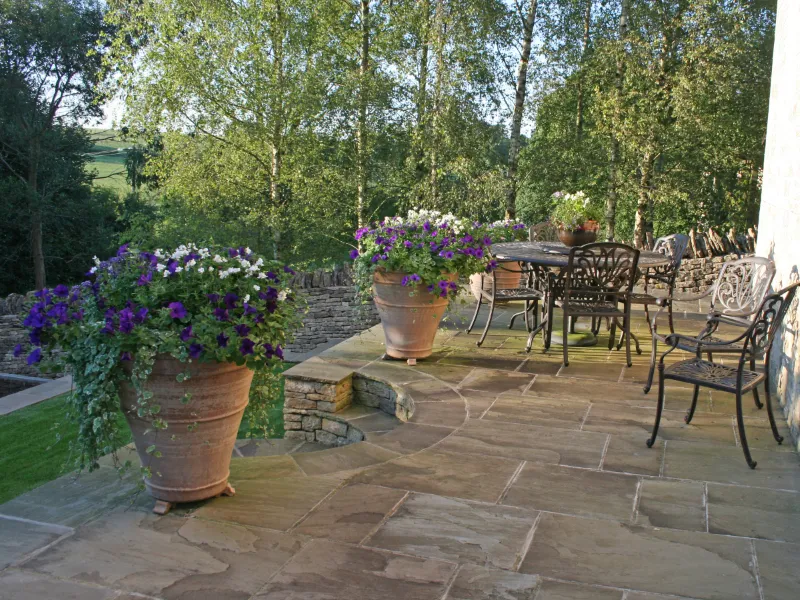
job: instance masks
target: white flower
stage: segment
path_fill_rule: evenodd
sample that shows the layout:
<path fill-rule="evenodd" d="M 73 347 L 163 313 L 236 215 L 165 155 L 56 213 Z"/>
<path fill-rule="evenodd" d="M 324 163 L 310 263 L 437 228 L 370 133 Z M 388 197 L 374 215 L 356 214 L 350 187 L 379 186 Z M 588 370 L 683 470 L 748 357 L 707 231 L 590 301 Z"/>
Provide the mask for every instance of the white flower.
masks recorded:
<path fill-rule="evenodd" d="M 155 250 L 154 255 L 158 258 L 163 258 L 164 256 L 162 249 L 161 250 L 160 248 Z"/>
<path fill-rule="evenodd" d="M 168 270 L 167 272 L 166 269 L 163 273 L 163 275 L 165 278 L 169 277 L 170 274 Z"/>
<path fill-rule="evenodd" d="M 178 273 L 183 271 L 183 268 L 178 266 L 178 267 L 175 268 L 175 272 Z"/>
<path fill-rule="evenodd" d="M 158 263 L 156 267 L 157 271 L 160 272 L 164 271 L 166 269 L 166 265 L 161 263 Z"/>
<path fill-rule="evenodd" d="M 227 261 L 228 260 L 224 258 L 217 254 L 217 255 L 214 256 L 213 261 L 216 263 L 226 263 Z"/>
<path fill-rule="evenodd" d="M 190 259 L 186 264 L 187 267 L 191 267 L 195 266 L 196 262 L 196 260 L 194 259 Z"/>
<path fill-rule="evenodd" d="M 249 302 L 250 298 L 250 296 L 248 293 L 246 296 L 245 294 L 243 301 L 245 302 Z"/>
<path fill-rule="evenodd" d="M 278 293 L 278 300 L 282 301 L 286 300 L 287 294 L 288 293 L 284 290 L 283 290 Z"/>
<path fill-rule="evenodd" d="M 215 271 L 215 268 L 213 266 L 209 266 L 208 269 L 209 272 L 211 272 Z"/>
<path fill-rule="evenodd" d="M 255 285 L 254 283 L 253 288 L 255 291 L 260 291 L 260 286 L 256 284 Z"/>
<path fill-rule="evenodd" d="M 96 265 L 95 267 L 90 268 L 89 272 L 93 274 L 96 273 L 97 269 Z"/>
<path fill-rule="evenodd" d="M 245 254 L 251 254 L 252 252 L 250 248 L 248 247 L 246 247 L 245 250 Z"/>
<path fill-rule="evenodd" d="M 251 265 L 251 263 L 245 259 L 241 259 L 240 262 L 241 267 L 246 268 L 250 267 Z"/>
<path fill-rule="evenodd" d="M 203 274 L 205 272 L 205 268 L 203 267 L 199 267 L 198 269 L 198 273 Z"/>
<path fill-rule="evenodd" d="M 95 255 L 93 258 L 95 265 L 99 265 L 101 262 L 99 258 Z"/>
<path fill-rule="evenodd" d="M 262 272 L 258 274 L 257 278 L 260 279 L 266 279 L 267 277 L 268 276 L 264 273 Z"/>

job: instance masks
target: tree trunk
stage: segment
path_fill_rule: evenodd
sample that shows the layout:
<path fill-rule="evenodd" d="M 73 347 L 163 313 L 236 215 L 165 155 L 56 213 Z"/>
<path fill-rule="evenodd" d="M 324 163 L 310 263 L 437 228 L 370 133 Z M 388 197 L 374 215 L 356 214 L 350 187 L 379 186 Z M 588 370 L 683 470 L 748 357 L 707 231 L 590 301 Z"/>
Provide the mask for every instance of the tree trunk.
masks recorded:
<path fill-rule="evenodd" d="M 606 205 L 606 213 L 607 241 L 614 241 L 616 233 L 616 214 L 619 180 L 620 144 L 617 134 L 612 132 L 611 139 L 610 170 L 610 182 Z M 622 118 L 621 109 L 623 87 L 625 71 L 625 50 L 624 46 L 628 29 L 628 0 L 622 0 L 621 12 L 619 24 L 619 40 L 622 46 L 616 66 L 615 81 L 615 123 L 618 125 Z"/>
<path fill-rule="evenodd" d="M 583 74 L 583 70 L 584 64 L 588 50 L 590 36 L 591 16 L 592 0 L 586 0 L 586 5 L 584 15 L 584 26 L 580 64 L 577 79 L 577 97 L 576 120 L 576 138 L 579 143 L 583 135 L 584 113 Z"/>
<path fill-rule="evenodd" d="M 520 139 L 521 125 L 523 116 L 527 82 L 527 75 L 531 49 L 533 28 L 535 23 L 538 0 L 530 0 L 529 8 L 523 26 L 523 42 L 516 82 L 514 111 L 512 118 L 507 175 L 507 189 L 505 207 L 505 215 L 508 220 L 516 217 L 516 204 L 518 163 L 520 147 Z"/>
<path fill-rule="evenodd" d="M 416 122 L 414 144 L 414 174 L 416 182 L 416 202 L 419 206 L 424 198 L 423 182 L 428 172 L 425 162 L 425 142 L 427 127 L 426 123 L 427 115 L 427 87 L 429 71 L 428 63 L 430 43 L 430 27 L 431 7 L 430 0 L 422 0 L 424 23 L 421 33 L 421 43 L 419 64 L 418 87 L 416 101 Z"/>
<path fill-rule="evenodd" d="M 356 137 L 357 154 L 357 221 L 359 229 L 365 226 L 366 217 L 368 172 L 367 155 L 367 118 L 370 32 L 370 0 L 360 0 L 361 37 L 359 83 L 358 114 Z"/>
<path fill-rule="evenodd" d="M 655 158 L 655 153 L 651 150 L 647 150 L 642 158 L 639 194 L 635 219 L 634 240 L 634 246 L 640 249 L 644 248 L 645 244 L 648 225 L 648 215 L 650 210 L 652 177 Z"/>
<path fill-rule="evenodd" d="M 437 207 L 439 196 L 438 164 L 441 138 L 439 130 L 441 113 L 445 72 L 445 56 L 444 58 L 446 27 L 444 12 L 445 4 L 443 0 L 437 0 L 436 9 L 436 38 L 435 42 L 436 62 L 436 76 L 434 94 L 434 102 L 430 138 L 431 143 L 430 154 L 430 195 L 432 206 Z"/>
<path fill-rule="evenodd" d="M 275 24 L 272 41 L 274 51 L 273 78 L 276 86 L 272 102 L 271 112 L 273 121 L 272 125 L 271 148 L 270 198 L 274 212 L 282 205 L 282 193 L 280 180 L 282 167 L 282 144 L 284 113 L 282 86 L 284 71 L 283 66 L 283 14 L 281 1 L 277 1 L 275 5 Z M 273 221 L 273 256 L 275 260 L 279 260 L 281 255 L 281 232 L 278 223 Z"/>
<path fill-rule="evenodd" d="M 38 168 L 39 150 L 38 141 L 31 144 L 30 161 L 27 176 L 27 183 L 29 188 L 30 200 L 33 204 L 31 207 L 30 236 L 34 274 L 35 290 L 42 290 L 46 284 L 46 275 L 43 248 L 42 209 L 38 188 Z"/>

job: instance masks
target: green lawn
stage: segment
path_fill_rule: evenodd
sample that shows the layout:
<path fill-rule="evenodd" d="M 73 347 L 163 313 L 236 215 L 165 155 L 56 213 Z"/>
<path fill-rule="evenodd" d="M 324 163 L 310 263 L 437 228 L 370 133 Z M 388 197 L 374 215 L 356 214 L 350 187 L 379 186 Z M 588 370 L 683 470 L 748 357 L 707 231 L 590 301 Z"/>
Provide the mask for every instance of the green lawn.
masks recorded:
<path fill-rule="evenodd" d="M 96 186 L 108 187 L 123 193 L 130 191 L 130 186 L 126 180 L 125 169 L 124 165 L 126 157 L 125 149 L 133 145 L 133 141 L 124 141 L 117 139 L 106 139 L 116 135 L 116 132 L 103 130 L 90 130 L 91 136 L 99 141 L 91 149 L 93 157 L 87 168 L 97 171 L 94 182 Z"/>
<path fill-rule="evenodd" d="M 65 395 L 53 398 L 0 417 L 0 500 L 0 504 L 72 470 L 69 448 L 69 443 L 76 438 L 76 431 L 70 422 L 65 422 L 66 404 Z M 269 437 L 282 438 L 284 433 L 283 412 L 283 378 L 279 379 L 274 403 L 269 406 L 267 410 L 270 426 Z M 248 431 L 247 423 L 243 422 L 238 434 L 240 438 L 247 437 Z M 280 366 L 281 371 L 292 367 L 291 362 Z M 58 431 L 63 436 L 57 442 L 56 435 Z M 58 430 L 53 427 L 60 423 Z"/>

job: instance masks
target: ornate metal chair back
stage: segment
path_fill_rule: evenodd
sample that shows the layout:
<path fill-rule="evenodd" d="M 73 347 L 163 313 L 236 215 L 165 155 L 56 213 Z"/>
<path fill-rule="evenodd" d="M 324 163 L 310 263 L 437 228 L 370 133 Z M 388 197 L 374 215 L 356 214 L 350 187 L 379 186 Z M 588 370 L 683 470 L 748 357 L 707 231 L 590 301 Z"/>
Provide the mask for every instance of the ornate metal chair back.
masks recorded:
<path fill-rule="evenodd" d="M 545 221 L 531 226 L 529 232 L 529 241 L 544 242 L 552 242 L 559 241 L 558 234 L 558 228 L 550 221 Z"/>
<path fill-rule="evenodd" d="M 678 273 L 684 256 L 689 243 L 689 237 L 682 234 L 672 234 L 667 236 L 661 237 L 656 240 L 653 251 L 658 252 L 670 257 L 670 263 L 663 266 L 651 268 L 649 272 L 649 278 L 654 279 L 669 286 L 670 290 Z"/>
<path fill-rule="evenodd" d="M 771 346 L 780 325 L 784 319 L 794 299 L 800 283 L 798 282 L 766 297 L 762 303 L 752 325 L 745 348 L 749 345 L 752 353 L 757 356 L 763 356 Z"/>
<path fill-rule="evenodd" d="M 724 263 L 716 280 L 711 297 L 711 312 L 734 317 L 748 317 L 756 312 L 768 293 L 770 285 L 775 274 L 775 267 L 773 262 L 766 258 L 753 256 L 731 261 Z"/>
<path fill-rule="evenodd" d="M 566 298 L 571 297 L 589 301 L 594 300 L 600 302 L 607 301 L 608 295 L 622 291 L 631 292 L 636 278 L 637 268 L 640 252 L 634 248 L 620 243 L 594 243 L 571 248 L 565 277 L 564 292 Z"/>

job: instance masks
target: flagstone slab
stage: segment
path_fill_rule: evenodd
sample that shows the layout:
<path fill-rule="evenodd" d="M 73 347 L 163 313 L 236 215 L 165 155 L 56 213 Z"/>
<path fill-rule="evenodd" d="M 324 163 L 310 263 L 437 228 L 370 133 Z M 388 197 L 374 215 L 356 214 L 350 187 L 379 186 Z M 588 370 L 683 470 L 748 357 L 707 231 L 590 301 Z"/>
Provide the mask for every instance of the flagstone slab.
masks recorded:
<path fill-rule="evenodd" d="M 82 582 L 89 582 L 134 592 L 155 595 L 167 599 L 206 599 L 248 597 L 263 587 L 274 573 L 302 547 L 300 539 L 292 535 L 224 523 L 168 516 L 161 518 L 140 513 L 119 511 L 81 527 L 74 535 L 27 562 L 24 568 L 56 577 Z"/>
<path fill-rule="evenodd" d="M 55 579 L 32 572 L 14 569 L 10 569 L 0 573 L 0 600 L 104 600 L 119 599 L 117 591 L 104 588 Z"/>
<path fill-rule="evenodd" d="M 755 576 L 751 570 L 752 557 L 749 540 L 685 531 L 657 530 L 606 520 L 587 519 L 563 515 L 543 514 L 538 524 L 531 547 L 519 571 L 557 579 L 690 597 L 705 600 L 759 600 L 759 593 Z"/>
<path fill-rule="evenodd" d="M 440 449 L 458 453 L 467 453 L 547 463 L 594 468 L 598 467 L 607 438 L 607 434 L 533 426 L 482 419 L 469 421 L 453 435 L 439 445 Z"/>
<path fill-rule="evenodd" d="M 498 371 L 491 369 L 479 369 L 474 370 L 471 374 L 460 383 L 459 387 L 466 389 L 486 391 L 490 392 L 496 395 L 507 391 L 524 392 L 535 378 L 530 374 L 526 373 Z"/>
<path fill-rule="evenodd" d="M 297 533 L 319 538 L 327 538 L 350 543 L 358 543 L 374 531 L 384 518 L 406 495 L 406 491 L 369 485 L 357 484 L 340 489 L 311 512 L 293 531 Z"/>
<path fill-rule="evenodd" d="M 71 531 L 69 528 L 43 523 L 35 523 L 9 519 L 0 516 L 0 570 L 21 560 L 29 554 L 52 543 Z"/>
<path fill-rule="evenodd" d="M 428 450 L 409 456 L 402 457 L 375 467 L 369 468 L 354 476 L 350 481 L 356 483 L 367 483 L 419 492 L 489 502 L 496 502 L 520 464 L 520 461 L 493 457 L 472 455 L 466 456 L 447 452 Z"/>
<path fill-rule="evenodd" d="M 764 600 L 797 600 L 800 588 L 800 570 L 798 566 L 800 562 L 800 545 L 779 543 L 760 540 L 755 540 L 754 545 L 759 567 L 760 579 L 764 594 Z"/>
<path fill-rule="evenodd" d="M 345 446 L 309 453 L 294 455 L 294 459 L 305 474 L 310 475 L 324 475 L 341 471 L 346 471 L 382 463 L 398 456 L 399 454 L 368 442 L 360 442 Z"/>
<path fill-rule="evenodd" d="M 536 518 L 537 512 L 500 506 L 477 504 L 425 494 L 412 494 L 374 535 L 366 541 L 366 545 L 412 555 L 443 559 L 455 562 L 466 562 L 512 570 L 517 567 L 523 556 L 526 539 Z"/>
<path fill-rule="evenodd" d="M 246 440 L 237 440 L 236 447 L 243 457 L 264 456 L 275 456 L 287 454 L 296 449 L 300 444 L 299 440 L 289 439 L 248 439 Z"/>
<path fill-rule="evenodd" d="M 800 543 L 800 493 L 744 487 L 708 484 L 708 502 L 709 532 L 714 533 L 754 537 Z"/>
<path fill-rule="evenodd" d="M 454 388 L 454 386 L 434 378 L 429 378 L 410 383 L 403 386 L 403 390 L 417 403 L 422 402 L 449 401 L 459 401 L 463 398 Z"/>
<path fill-rule="evenodd" d="M 463 389 L 460 392 L 466 403 L 468 416 L 471 420 L 479 419 L 495 401 L 496 397 L 490 393 Z"/>
<path fill-rule="evenodd" d="M 339 544 L 325 540 L 311 540 L 280 572 L 260 593 L 254 596 L 254 600 L 286 600 L 290 598 L 299 598 L 334 600 L 351 600 L 355 598 L 405 600 L 439 600 L 444 593 L 446 584 L 454 573 L 456 565 L 438 560 L 402 556 L 376 550 Z"/>
<path fill-rule="evenodd" d="M 220 497 L 208 501 L 194 513 L 197 517 L 281 530 L 287 530 L 309 512 L 313 507 L 341 484 L 341 479 L 334 477 L 290 477 L 279 479 L 247 480 L 239 483 L 236 487 L 237 494 L 232 497 Z"/>
<path fill-rule="evenodd" d="M 255 456 L 231 461 L 230 480 L 235 485 L 242 481 L 251 480 L 261 480 L 294 476 L 301 477 L 305 476 L 304 472 L 300 469 L 294 459 L 289 455 L 279 456 Z"/>
<path fill-rule="evenodd" d="M 531 374 L 555 376 L 561 369 L 562 363 L 560 358 L 556 359 L 555 357 L 549 358 L 543 358 L 541 354 L 535 357 L 527 359 L 519 368 L 519 372 Z"/>
<path fill-rule="evenodd" d="M 771 452 L 756 450 L 751 451 L 754 460 L 758 462 L 757 469 L 749 469 L 740 448 L 717 445 L 709 445 L 675 441 L 668 441 L 664 462 L 664 476 L 683 479 L 703 480 L 712 482 L 800 491 L 800 459 L 795 453 Z"/>
<path fill-rule="evenodd" d="M 518 357 L 513 357 L 506 355 L 492 355 L 486 352 L 479 353 L 475 352 L 466 353 L 458 352 L 442 358 L 437 363 L 441 365 L 455 365 L 476 367 L 507 371 L 514 371 L 526 358 L 522 356 Z"/>
<path fill-rule="evenodd" d="M 591 517 L 628 521 L 632 515 L 638 482 L 636 477 L 621 474 L 530 463 L 526 463 L 515 482 L 511 486 L 502 502 L 503 504 L 541 510 Z"/>
<path fill-rule="evenodd" d="M 658 438 L 652 448 L 648 448 L 645 442 L 647 438 L 640 435 L 630 434 L 609 434 L 610 440 L 603 460 L 602 469 L 608 471 L 655 476 L 660 474 L 663 462 L 665 441 Z"/>
<path fill-rule="evenodd" d="M 502 394 L 481 419 L 486 420 L 496 420 L 563 429 L 580 429 L 591 403 L 577 399 L 529 397 L 514 395 Z"/>
<path fill-rule="evenodd" d="M 559 376 L 538 375 L 531 387 L 527 390 L 526 395 L 532 395 L 584 400 L 619 408 L 623 406 L 650 406 L 655 408 L 656 402 L 655 389 L 645 396 L 640 385 L 616 383 L 608 381 L 573 378 L 562 372 Z M 669 387 L 665 402 L 670 405 L 670 400 L 679 404 L 679 408 L 684 411 L 688 407 L 692 397 L 690 388 Z"/>
<path fill-rule="evenodd" d="M 400 454 L 410 454 L 431 447 L 452 434 L 455 428 L 406 423 L 396 429 L 378 437 L 368 436 L 370 443 Z"/>
<path fill-rule="evenodd" d="M 576 361 L 574 356 L 570 356 L 570 364 L 566 367 L 562 367 L 558 374 L 566 377 L 596 380 L 602 380 L 617 383 L 621 377 L 623 369 L 626 368 L 622 359 L 617 356 L 613 356 L 608 360 L 601 360 L 601 349 L 596 349 L 598 355 L 590 362 Z M 600 343 L 604 342 L 601 336 Z"/>
<path fill-rule="evenodd" d="M 455 365 L 450 365 L 435 363 L 421 362 L 416 365 L 415 369 L 430 375 L 441 381 L 454 385 L 459 384 L 465 377 L 471 373 L 474 367 L 466 367 Z"/>
<path fill-rule="evenodd" d="M 540 579 L 536 575 L 521 574 L 506 570 L 502 570 L 469 564 L 465 564 L 460 567 L 457 575 L 444 600 L 533 600 Z"/>
<path fill-rule="evenodd" d="M 402 422 L 393 415 L 390 415 L 382 411 L 378 410 L 376 412 L 363 416 L 354 418 L 342 417 L 364 434 L 377 431 L 389 431 L 394 429 L 399 426 Z"/>
<path fill-rule="evenodd" d="M 419 402 L 415 403 L 414 412 L 408 422 L 418 424 L 454 428 L 461 426 L 467 417 L 466 404 L 462 398 L 455 401 L 437 402 Z"/>
<path fill-rule="evenodd" d="M 623 596 L 623 592 L 619 590 L 614 590 L 572 583 L 554 581 L 545 579 L 541 579 L 541 586 L 533 600 L 621 600 Z"/>
<path fill-rule="evenodd" d="M 66 475 L 45 484 L 11 500 L 0 506 L 0 514 L 71 527 L 77 526 L 118 506 L 130 506 L 132 502 L 141 507 L 149 501 L 145 494 L 138 494 L 140 481 L 137 469 L 131 469 L 122 478 L 114 468 L 102 467 L 90 473 L 86 472 L 77 477 L 73 474 Z"/>
<path fill-rule="evenodd" d="M 700 482 L 689 482 L 643 479 L 640 488 L 636 524 L 641 525 L 698 531 L 706 531 L 706 513 L 704 503 L 704 484 Z"/>

